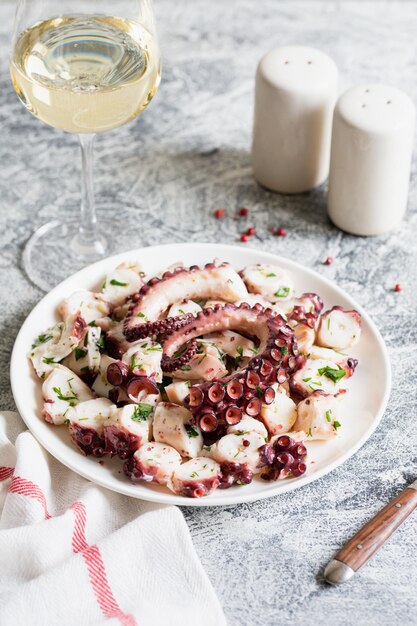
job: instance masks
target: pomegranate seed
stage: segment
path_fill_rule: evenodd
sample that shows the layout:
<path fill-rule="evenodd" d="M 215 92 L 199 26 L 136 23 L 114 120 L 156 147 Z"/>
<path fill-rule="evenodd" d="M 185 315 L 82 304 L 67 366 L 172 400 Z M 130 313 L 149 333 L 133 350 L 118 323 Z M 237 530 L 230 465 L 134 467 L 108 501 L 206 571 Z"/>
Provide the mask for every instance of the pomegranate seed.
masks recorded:
<path fill-rule="evenodd" d="M 242 234 L 240 238 L 240 241 L 243 242 L 248 242 L 249 238 L 250 237 L 246 234 Z"/>
<path fill-rule="evenodd" d="M 329 258 L 328 256 L 324 262 L 325 265 L 330 265 L 332 264 L 334 260 L 333 257 L 329 256 Z"/>
<path fill-rule="evenodd" d="M 251 228 L 248 228 L 246 235 L 247 233 L 247 235 L 252 236 L 256 234 L 256 229 L 253 227 L 249 227 Z"/>
<path fill-rule="evenodd" d="M 282 237 L 286 236 L 287 232 L 285 228 L 281 228 L 277 229 L 275 234 L 280 237 Z"/>
<path fill-rule="evenodd" d="M 245 438 L 242 442 L 245 447 L 246 447 L 250 446 L 250 442 L 247 440 Z"/>
<path fill-rule="evenodd" d="M 402 289 L 401 284 L 397 283 L 396 285 L 395 283 L 394 290 L 396 292 L 400 292 Z"/>
<path fill-rule="evenodd" d="M 220 208 L 215 210 L 214 215 L 216 219 L 220 219 L 224 217 L 225 213 L 225 210 Z"/>
<path fill-rule="evenodd" d="M 241 216 L 247 216 L 248 214 L 248 209 L 243 207 L 241 209 L 240 207 L 239 214 Z"/>

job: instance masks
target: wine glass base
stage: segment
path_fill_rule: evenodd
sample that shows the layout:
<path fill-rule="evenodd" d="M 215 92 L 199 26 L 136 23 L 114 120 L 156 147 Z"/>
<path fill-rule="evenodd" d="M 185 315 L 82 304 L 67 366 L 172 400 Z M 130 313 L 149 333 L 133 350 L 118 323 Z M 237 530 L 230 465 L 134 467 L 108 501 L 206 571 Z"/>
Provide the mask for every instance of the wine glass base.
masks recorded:
<path fill-rule="evenodd" d="M 117 250 L 117 238 L 114 233 L 114 220 L 101 219 L 97 227 L 97 239 L 94 245 L 87 246 L 80 242 L 78 236 L 79 222 L 75 220 L 61 222 L 56 220 L 45 224 L 35 231 L 26 244 L 23 254 L 23 267 L 31 282 L 44 291 L 48 291 L 64 279 L 85 266 L 121 250 Z"/>

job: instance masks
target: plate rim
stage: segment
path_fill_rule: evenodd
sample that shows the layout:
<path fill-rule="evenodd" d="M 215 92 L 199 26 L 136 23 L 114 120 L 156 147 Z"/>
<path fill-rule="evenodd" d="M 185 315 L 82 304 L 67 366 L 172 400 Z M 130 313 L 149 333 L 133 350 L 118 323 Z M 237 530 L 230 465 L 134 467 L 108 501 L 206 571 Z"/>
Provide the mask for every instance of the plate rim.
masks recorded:
<path fill-rule="evenodd" d="M 90 273 L 94 275 L 101 265 L 119 262 L 127 257 L 137 255 L 144 250 L 156 252 L 161 249 L 178 248 L 179 252 L 184 249 L 213 250 L 213 257 L 221 256 L 221 252 L 217 255 L 216 250 L 228 250 L 232 255 L 243 249 L 238 245 L 201 242 L 174 243 L 143 246 L 107 257 L 85 267 L 66 278 L 43 296 L 26 317 L 19 330 L 14 342 L 10 360 L 10 379 L 13 397 L 20 416 L 31 433 L 43 448 L 62 464 L 84 478 L 100 486 L 120 494 L 156 503 L 188 507 L 199 506 L 229 506 L 257 501 L 287 493 L 308 485 L 333 471 L 354 455 L 368 440 L 378 427 L 387 407 L 392 387 L 392 369 L 386 344 L 379 330 L 371 317 L 360 304 L 336 283 L 318 272 L 290 258 L 255 248 L 245 248 L 243 253 L 255 256 L 261 255 L 278 264 L 283 261 L 287 266 L 291 266 L 305 274 L 318 278 L 331 289 L 350 301 L 362 316 L 377 341 L 383 357 L 382 361 L 386 382 L 382 398 L 379 404 L 379 409 L 373 417 L 372 422 L 359 439 L 345 452 L 319 470 L 296 479 L 288 479 L 284 484 L 280 482 L 279 491 L 270 490 L 246 495 L 240 492 L 226 496 L 220 501 L 211 502 L 210 497 L 198 499 L 186 498 L 174 494 L 162 493 L 150 490 L 145 496 L 141 493 L 136 496 L 130 492 L 131 483 L 127 483 L 126 491 L 122 482 L 120 487 L 109 486 L 106 480 L 97 478 L 92 479 L 88 472 L 78 468 L 76 463 L 63 457 L 60 451 L 55 451 L 34 428 L 31 419 L 25 419 L 25 409 L 18 388 L 18 354 L 24 333 L 32 318 L 42 306 L 45 300 L 64 288 L 67 282 L 71 282 L 79 276 Z"/>

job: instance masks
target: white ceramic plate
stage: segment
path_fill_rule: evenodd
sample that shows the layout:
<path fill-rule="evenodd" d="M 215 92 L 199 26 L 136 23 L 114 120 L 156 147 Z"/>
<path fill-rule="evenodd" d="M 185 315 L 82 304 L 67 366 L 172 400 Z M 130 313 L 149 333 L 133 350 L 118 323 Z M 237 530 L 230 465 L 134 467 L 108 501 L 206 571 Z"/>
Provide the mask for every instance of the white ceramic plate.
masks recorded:
<path fill-rule="evenodd" d="M 365 443 L 380 422 L 388 401 L 391 384 L 391 374 L 387 351 L 381 335 L 369 317 L 348 294 L 315 272 L 287 259 L 256 250 L 232 246 L 194 243 L 166 245 L 135 250 L 106 259 L 86 268 L 64 281 L 43 298 L 30 314 L 22 326 L 15 343 L 11 361 L 11 381 L 13 393 L 20 414 L 34 436 L 54 457 L 77 473 L 100 485 L 123 494 L 150 501 L 187 506 L 211 506 L 236 504 L 269 497 L 296 489 L 325 475 L 349 458 Z M 228 261 L 237 269 L 252 263 L 274 263 L 288 269 L 295 278 L 296 293 L 317 292 L 324 300 L 325 308 L 335 305 L 356 309 L 362 314 L 363 328 L 361 342 L 349 353 L 360 360 L 354 376 L 347 384 L 349 391 L 343 402 L 342 426 L 336 439 L 329 442 L 312 442 L 308 444 L 308 469 L 304 477 L 271 482 L 256 479 L 248 486 L 217 490 L 206 498 L 194 499 L 177 496 L 164 487 L 147 483 L 133 484 L 123 473 L 121 460 L 105 460 L 102 465 L 93 457 L 85 457 L 72 445 L 66 428 L 48 425 L 41 417 L 42 399 L 40 381 L 35 376 L 27 355 L 34 338 L 57 320 L 56 309 L 61 301 L 77 289 L 83 288 L 95 290 L 99 289 L 107 272 L 123 261 L 138 260 L 150 277 L 180 259 L 187 265 L 208 263 L 216 258 Z"/>

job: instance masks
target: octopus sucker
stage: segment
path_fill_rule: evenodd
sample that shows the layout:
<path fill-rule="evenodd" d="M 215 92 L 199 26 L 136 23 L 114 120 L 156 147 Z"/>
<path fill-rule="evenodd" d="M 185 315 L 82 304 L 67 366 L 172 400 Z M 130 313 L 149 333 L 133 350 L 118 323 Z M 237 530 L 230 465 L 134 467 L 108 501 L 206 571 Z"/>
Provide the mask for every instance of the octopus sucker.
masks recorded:
<path fill-rule="evenodd" d="M 184 344 L 190 346 L 195 339 L 201 335 L 222 330 L 235 330 L 257 337 L 259 341 L 258 354 L 251 359 L 247 365 L 235 374 L 215 381 L 208 381 L 191 387 L 189 396 L 186 400 L 196 422 L 204 433 L 212 433 L 228 426 L 238 424 L 243 416 L 258 417 L 262 409 L 262 404 L 271 404 L 275 395 L 272 385 L 286 382 L 291 372 L 296 368 L 298 351 L 293 331 L 281 316 L 258 305 L 251 307 L 245 303 L 238 306 L 228 304 L 218 309 L 205 309 L 186 325 L 167 336 L 163 342 L 162 370 L 171 371 L 179 366 L 179 360 L 184 358 L 189 348 L 184 352 L 180 352 Z"/>
<path fill-rule="evenodd" d="M 123 338 L 127 346 L 131 341 L 135 341 L 149 337 L 155 337 L 161 335 L 168 334 L 185 326 L 196 317 L 192 313 L 188 313 L 180 316 L 166 318 L 150 322 L 145 322 L 135 327 L 134 335 L 127 333 L 126 335 L 129 339 Z M 135 336 L 135 340 L 131 338 Z"/>
<path fill-rule="evenodd" d="M 229 263 L 208 263 L 202 268 L 192 265 L 189 269 L 179 268 L 172 272 L 165 272 L 161 278 L 155 277 L 148 281 L 132 298 L 132 302 L 124 322 L 124 333 L 129 342 L 148 336 L 157 330 L 160 333 L 180 324 L 181 317 L 164 320 L 159 320 L 170 306 L 176 302 L 186 300 L 218 298 L 227 302 L 236 302 L 243 299 L 247 294 L 247 290 L 242 279 Z M 156 326 L 149 326 L 149 322 L 158 322 L 163 322 Z"/>

